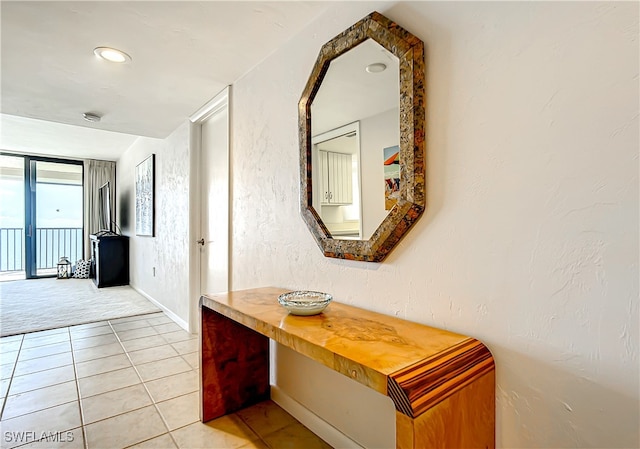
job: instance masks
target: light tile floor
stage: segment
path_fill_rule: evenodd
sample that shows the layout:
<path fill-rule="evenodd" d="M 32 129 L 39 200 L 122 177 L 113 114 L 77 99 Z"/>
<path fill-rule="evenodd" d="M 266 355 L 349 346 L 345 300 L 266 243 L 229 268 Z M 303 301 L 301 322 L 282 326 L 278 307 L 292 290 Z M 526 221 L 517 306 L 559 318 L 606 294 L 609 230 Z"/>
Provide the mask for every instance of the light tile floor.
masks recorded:
<path fill-rule="evenodd" d="M 197 336 L 184 331 L 162 312 L 8 337 L 0 338 L 0 394 L 2 406 L 0 421 L 0 448 L 95 449 L 144 448 L 160 449 L 167 448 L 273 448 L 331 448 L 272 401 L 268 401 L 204 424 L 199 422 L 199 380 Z"/>

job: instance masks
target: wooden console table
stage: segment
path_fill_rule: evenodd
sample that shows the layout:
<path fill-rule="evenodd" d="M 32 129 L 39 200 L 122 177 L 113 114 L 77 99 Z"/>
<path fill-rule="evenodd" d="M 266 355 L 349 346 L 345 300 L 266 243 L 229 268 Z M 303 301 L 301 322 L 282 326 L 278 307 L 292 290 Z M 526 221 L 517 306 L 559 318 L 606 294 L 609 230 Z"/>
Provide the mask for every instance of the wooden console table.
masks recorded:
<path fill-rule="evenodd" d="M 392 317 L 334 302 L 322 314 L 306 317 L 290 315 L 277 302 L 278 295 L 287 291 L 279 288 L 259 288 L 201 297 L 200 301 L 202 325 L 200 334 L 201 420 L 205 422 L 269 398 L 269 338 L 391 398 L 396 408 L 396 447 L 400 449 L 419 448 L 491 448 L 495 446 L 495 378 L 494 361 L 488 349 L 475 339 Z"/>

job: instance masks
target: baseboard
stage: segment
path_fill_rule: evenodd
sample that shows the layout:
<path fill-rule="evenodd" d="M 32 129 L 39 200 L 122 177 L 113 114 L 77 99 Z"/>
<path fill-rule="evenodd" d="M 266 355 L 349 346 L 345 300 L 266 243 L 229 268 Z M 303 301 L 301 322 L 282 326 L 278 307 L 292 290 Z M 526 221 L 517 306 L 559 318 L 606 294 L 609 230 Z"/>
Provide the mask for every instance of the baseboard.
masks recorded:
<path fill-rule="evenodd" d="M 133 284 L 129 284 L 134 290 L 143 296 L 159 308 L 177 324 L 186 331 L 189 332 L 189 327 L 188 323 L 166 307 L 145 292 L 134 285 Z"/>
<path fill-rule="evenodd" d="M 271 399 L 282 408 L 292 415 L 306 427 L 330 445 L 336 448 L 363 449 L 363 447 L 353 440 L 325 421 L 287 394 L 276 385 L 271 385 Z"/>

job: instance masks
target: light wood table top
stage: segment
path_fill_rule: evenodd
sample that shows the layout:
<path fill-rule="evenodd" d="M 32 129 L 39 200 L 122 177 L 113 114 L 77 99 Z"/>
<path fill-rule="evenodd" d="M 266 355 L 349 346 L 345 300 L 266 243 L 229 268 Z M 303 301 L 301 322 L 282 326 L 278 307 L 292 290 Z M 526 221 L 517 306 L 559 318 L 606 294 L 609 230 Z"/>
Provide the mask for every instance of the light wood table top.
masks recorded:
<path fill-rule="evenodd" d="M 417 396 L 424 396 L 425 388 L 433 390 L 434 383 L 442 383 L 455 369 L 460 370 L 460 359 L 464 369 L 490 359 L 484 368 L 494 368 L 490 354 L 482 344 L 465 336 L 332 301 L 322 314 L 310 316 L 297 316 L 289 314 L 277 301 L 279 295 L 288 291 L 281 288 L 267 287 L 202 296 L 202 305 L 242 324 L 385 395 L 391 396 L 399 410 L 404 403 L 404 412 L 409 415 L 419 414 L 427 408 Z M 394 392 L 388 391 L 393 384 L 400 384 L 399 397 L 394 397 Z M 450 390 L 453 385 L 444 385 L 446 391 Z M 415 394 L 411 398 L 412 387 Z M 390 383 L 390 378 L 397 380 Z"/>

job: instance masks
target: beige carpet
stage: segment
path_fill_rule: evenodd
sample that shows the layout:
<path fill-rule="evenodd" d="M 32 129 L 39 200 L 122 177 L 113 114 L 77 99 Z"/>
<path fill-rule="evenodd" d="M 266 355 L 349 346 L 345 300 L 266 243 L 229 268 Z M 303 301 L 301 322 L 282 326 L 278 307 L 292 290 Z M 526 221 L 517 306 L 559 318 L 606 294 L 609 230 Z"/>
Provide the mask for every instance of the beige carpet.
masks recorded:
<path fill-rule="evenodd" d="M 58 280 L 54 278 L 29 280 L 9 281 L 0 283 L 0 335 L 5 336 L 112 319 L 128 316 L 159 312 L 161 310 L 129 286 L 108 287 L 98 289 L 90 279 L 78 279 Z"/>

